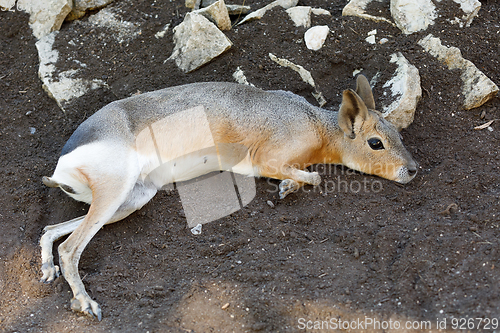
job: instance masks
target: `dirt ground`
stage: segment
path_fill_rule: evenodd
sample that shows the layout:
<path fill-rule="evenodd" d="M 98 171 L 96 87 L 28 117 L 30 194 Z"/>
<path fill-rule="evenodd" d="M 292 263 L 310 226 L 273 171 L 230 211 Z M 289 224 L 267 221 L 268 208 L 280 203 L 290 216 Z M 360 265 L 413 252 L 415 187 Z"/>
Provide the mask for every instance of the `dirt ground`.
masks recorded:
<path fill-rule="evenodd" d="M 274 9 L 259 20 L 235 27 L 226 33 L 234 45 L 229 51 L 194 73 L 184 74 L 168 58 L 173 50 L 172 27 L 180 23 L 187 11 L 183 1 L 116 1 L 112 6 L 121 19 L 135 23 L 142 33 L 136 37 L 118 43 L 115 32 L 88 28 L 89 15 L 77 23 L 64 23 L 54 45 L 60 52 L 61 68 L 76 54 L 88 66 L 83 75 L 104 80 L 110 88 L 95 90 L 66 106 L 65 114 L 44 91 L 38 76 L 38 55 L 26 14 L 17 11 L 0 13 L 0 187 L 3 193 L 0 197 L 0 332 L 283 332 L 314 331 L 320 321 L 376 320 L 393 324 L 392 328 L 369 326 L 354 331 L 404 332 L 394 324 L 411 322 L 416 331 L 430 321 L 433 330 L 493 329 L 500 316 L 500 210 L 500 122 L 492 123 L 492 130 L 476 130 L 472 127 L 500 117 L 500 97 L 495 98 L 479 108 L 467 111 L 462 108 L 460 72 L 448 70 L 415 43 L 430 32 L 440 37 L 445 45 L 460 47 L 463 55 L 500 86 L 500 6 L 494 0 L 483 0 L 480 14 L 465 31 L 456 25 L 435 25 L 426 32 L 407 36 L 388 24 L 340 16 L 346 1 L 300 0 L 299 4 L 329 9 L 333 16 L 313 16 L 313 25 L 328 25 L 331 31 L 324 48 L 316 52 L 305 49 L 302 39 L 305 28 L 296 28 L 282 9 Z M 83 120 L 111 101 L 144 92 L 185 83 L 204 81 L 234 81 L 232 75 L 239 65 L 250 82 L 261 88 L 291 90 L 316 104 L 310 89 L 292 70 L 280 67 L 268 58 L 270 52 L 308 68 L 327 100 L 326 109 L 337 110 L 343 89 L 354 86 L 353 71 L 360 68 L 369 78 L 380 72 L 382 83 L 393 74 L 395 67 L 387 61 L 392 53 L 399 51 L 420 70 L 423 92 L 412 126 L 402 131 L 405 144 L 420 165 L 418 176 L 406 185 L 350 171 L 338 166 L 314 166 L 323 176 L 323 184 L 291 195 L 280 201 L 275 190 L 277 180 L 257 179 L 257 196 L 247 207 L 223 219 L 204 225 L 202 235 L 193 235 L 187 227 L 178 192 L 160 192 L 148 205 L 119 223 L 104 227 L 88 245 L 78 266 L 88 292 L 101 306 L 104 315 L 101 322 L 73 313 L 68 307 L 72 296 L 68 284 L 61 276 L 52 284 L 41 284 L 39 241 L 43 227 L 83 215 L 89 207 L 41 184 L 42 176 L 52 174 L 64 143 Z M 375 26 L 378 38 L 388 37 L 389 43 L 372 45 L 363 40 Z M 172 26 L 161 40 L 153 36 L 169 22 Z M 383 102 L 383 89 L 380 84 L 374 88 L 376 102 Z M 255 9 L 267 4 L 263 1 L 245 1 Z"/>

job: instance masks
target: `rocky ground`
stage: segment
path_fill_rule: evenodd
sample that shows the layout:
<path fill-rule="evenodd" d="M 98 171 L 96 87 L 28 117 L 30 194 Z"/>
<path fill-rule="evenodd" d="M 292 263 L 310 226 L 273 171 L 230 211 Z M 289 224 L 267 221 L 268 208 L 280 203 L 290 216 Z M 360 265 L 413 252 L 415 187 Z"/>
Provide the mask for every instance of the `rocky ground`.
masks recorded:
<path fill-rule="evenodd" d="M 459 70 L 449 70 L 426 52 L 416 42 L 430 33 L 440 37 L 444 45 L 455 46 L 496 84 L 500 85 L 500 8 L 496 1 L 484 0 L 478 16 L 469 28 L 437 24 L 425 31 L 406 36 L 390 24 L 340 16 L 347 1 L 300 0 L 299 4 L 327 9 L 333 16 L 312 16 L 313 25 L 328 25 L 331 31 L 322 50 L 309 51 L 303 43 L 304 28 L 297 28 L 281 8 L 272 9 L 260 20 L 246 23 L 224 32 L 233 44 L 230 50 L 193 73 L 183 74 L 168 58 L 173 51 L 172 30 L 188 12 L 183 1 L 116 1 L 109 7 L 122 20 L 132 23 L 138 34 L 129 38 L 110 28 L 91 28 L 92 12 L 80 20 L 63 24 L 54 44 L 60 53 L 58 68 L 74 68 L 71 55 L 78 54 L 83 78 L 103 80 L 109 88 L 97 88 L 65 105 L 65 112 L 43 91 L 38 74 L 38 54 L 26 14 L 15 10 L 0 13 L 0 140 L 1 144 L 0 249 L 0 330 L 7 332 L 184 332 L 301 331 L 304 326 L 314 327 L 315 321 L 377 320 L 383 323 L 411 323 L 416 329 L 430 321 L 433 330 L 481 329 L 498 327 L 500 312 L 500 253 L 498 246 L 500 231 L 500 122 L 494 122 L 490 129 L 474 130 L 475 126 L 500 118 L 500 98 L 496 97 L 477 109 L 464 110 Z M 39 242 L 43 227 L 85 214 L 88 207 L 41 183 L 41 177 L 52 173 L 63 145 L 80 123 L 108 102 L 138 93 L 186 83 L 204 81 L 234 81 L 232 75 L 240 66 L 250 83 L 262 88 L 290 90 L 316 104 L 311 87 L 300 80 L 298 74 L 269 60 L 269 52 L 299 64 L 310 71 L 327 102 L 325 109 L 337 110 L 343 89 L 354 86 L 353 71 L 361 68 L 368 78 L 380 74 L 381 82 L 391 77 L 396 65 L 387 62 L 393 52 L 401 52 L 420 72 L 423 94 L 412 125 L 401 132 L 406 146 L 421 166 L 417 177 L 407 186 L 333 166 L 313 166 L 323 176 L 323 185 L 310 187 L 279 201 L 274 180 L 257 179 L 257 196 L 247 207 L 227 217 L 203 226 L 203 234 L 195 236 L 187 228 L 178 192 L 160 192 L 149 204 L 120 223 L 102 228 L 83 253 L 79 267 L 87 292 L 102 306 L 103 318 L 100 322 L 73 313 L 69 308 L 70 288 L 62 277 L 51 284 L 41 284 Z M 364 38 L 376 27 L 378 38 L 387 37 L 387 44 L 368 44 Z M 384 103 L 382 86 L 374 86 L 376 104 Z M 244 1 L 254 9 L 264 6 L 265 1 Z M 154 36 L 167 24 L 171 26 L 162 39 Z M 469 318 L 478 318 L 457 328 Z M 381 331 L 370 326 L 364 331 Z M 381 16 L 388 9 L 380 7 Z"/>

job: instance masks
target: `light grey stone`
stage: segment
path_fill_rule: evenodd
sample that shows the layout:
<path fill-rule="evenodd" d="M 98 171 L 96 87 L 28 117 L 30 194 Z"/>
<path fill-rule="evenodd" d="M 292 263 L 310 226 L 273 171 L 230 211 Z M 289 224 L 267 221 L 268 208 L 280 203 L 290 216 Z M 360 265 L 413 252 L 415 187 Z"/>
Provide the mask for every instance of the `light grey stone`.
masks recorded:
<path fill-rule="evenodd" d="M 201 4 L 201 0 L 185 0 L 185 6 L 194 10 L 198 10 L 199 9 Z"/>
<path fill-rule="evenodd" d="M 296 27 L 301 27 L 309 28 L 311 25 L 311 18 L 312 8 L 308 6 L 298 6 L 287 9 L 286 11 L 294 23 Z"/>
<path fill-rule="evenodd" d="M 59 52 L 52 48 L 56 36 L 58 32 L 54 32 L 41 38 L 36 44 L 40 62 L 38 74 L 43 83 L 42 87 L 47 92 L 49 96 L 55 100 L 60 108 L 64 111 L 64 105 L 73 99 L 82 96 L 89 90 L 98 88 L 107 87 L 107 84 L 101 80 L 96 79 L 92 80 L 87 80 L 76 77 L 78 73 L 85 65 L 81 63 L 77 65 L 77 68 L 61 72 L 58 74 L 53 74 L 57 71 L 55 65 L 59 57 Z"/>
<path fill-rule="evenodd" d="M 316 51 L 322 48 L 323 45 L 329 32 L 329 30 L 328 26 L 316 26 L 307 30 L 304 35 L 305 44 L 308 49 Z"/>
<path fill-rule="evenodd" d="M 287 67 L 293 70 L 299 74 L 304 82 L 312 86 L 316 90 L 312 94 L 317 100 L 320 107 L 326 104 L 326 101 L 323 96 L 321 92 L 319 92 L 310 72 L 303 67 L 292 62 L 286 59 L 276 57 L 274 54 L 270 53 L 269 54 L 270 59 L 279 65 L 283 67 Z"/>
<path fill-rule="evenodd" d="M 280 6 L 285 9 L 288 9 L 297 5 L 298 1 L 299 0 L 277 0 L 249 14 L 239 23 L 237 24 L 241 24 L 247 22 L 251 20 L 258 19 L 262 18 L 267 11 L 275 7 Z"/>
<path fill-rule="evenodd" d="M 167 60 L 171 59 L 175 61 L 177 66 L 183 71 L 187 73 L 195 70 L 201 66 L 207 63 L 227 50 L 232 46 L 231 41 L 211 22 L 202 15 L 194 13 L 188 13 L 183 22 L 174 28 L 174 35 L 173 37 L 175 45 L 172 55 Z"/>
<path fill-rule="evenodd" d="M 3 11 L 8 11 L 12 9 L 15 5 L 16 4 L 16 0 L 0 0 L 0 9 Z"/>
<path fill-rule="evenodd" d="M 477 0 L 452 0 L 456 3 L 460 5 L 460 10 L 455 12 L 450 10 L 449 5 L 441 1 L 423 0 L 416 1 L 412 0 L 391 0 L 390 8 L 392 16 L 396 24 L 405 34 L 409 34 L 420 31 L 425 31 L 429 26 L 434 24 L 436 19 L 441 16 L 448 22 L 452 24 L 457 24 L 461 27 L 468 27 L 480 9 L 481 3 Z"/>
<path fill-rule="evenodd" d="M 459 49 L 455 47 L 449 47 L 442 45 L 441 40 L 430 34 L 418 42 L 426 51 L 448 67 L 450 70 L 457 69 L 462 70 L 461 78 L 463 82 L 462 91 L 465 100 L 463 107 L 468 110 L 480 106 L 495 96 L 499 90 L 498 86 L 483 73 L 470 61 L 463 58 Z"/>
<path fill-rule="evenodd" d="M 312 8 L 312 13 L 315 15 L 324 15 L 331 16 L 331 13 L 327 10 L 320 8 Z"/>
<path fill-rule="evenodd" d="M 413 121 L 416 108 L 422 94 L 419 72 L 417 68 L 408 62 L 408 60 L 399 52 L 392 55 L 390 61 L 392 63 L 396 63 L 398 67 L 392 78 L 384 84 L 383 88 L 389 88 L 392 96 L 394 99 L 390 105 L 382 106 L 383 116 L 400 130 L 409 126 Z"/>
<path fill-rule="evenodd" d="M 366 12 L 366 8 L 368 4 L 376 0 L 352 0 L 343 8 L 342 15 L 345 16 L 354 16 L 378 22 L 382 21 L 390 24 L 394 26 L 394 23 L 386 18 L 374 15 L 371 15 Z"/>
<path fill-rule="evenodd" d="M 450 20 L 451 23 L 457 23 L 461 27 L 469 27 L 473 20 L 477 15 L 481 7 L 480 1 L 476 0 L 452 0 L 457 3 L 461 5 L 462 15 L 458 14 L 455 18 Z"/>
<path fill-rule="evenodd" d="M 20 10 L 27 12 L 30 16 L 29 23 L 34 35 L 37 39 L 40 39 L 53 31 L 59 30 L 64 20 L 72 9 L 73 4 L 73 0 L 18 0 L 17 7 Z"/>
<path fill-rule="evenodd" d="M 421 0 L 417 1 L 411 0 L 391 0 L 390 8 L 392 16 L 396 24 L 404 34 L 411 34 L 415 32 L 427 29 L 429 25 L 433 25 L 437 15 L 436 7 L 431 0 Z"/>
<path fill-rule="evenodd" d="M 250 6 L 238 5 L 230 5 L 226 4 L 226 7 L 228 11 L 229 15 L 238 15 L 247 14 L 251 9 L 251 7 Z"/>
<path fill-rule="evenodd" d="M 170 23 L 169 23 L 165 25 L 162 30 L 158 31 L 155 35 L 155 38 L 159 39 L 164 37 L 170 26 Z"/>
<path fill-rule="evenodd" d="M 240 67 L 237 67 L 236 71 L 232 75 L 235 80 L 240 84 L 251 85 L 249 86 L 254 86 L 253 84 L 249 83 L 243 71 Z"/>
<path fill-rule="evenodd" d="M 191 12 L 202 15 L 208 19 L 215 23 L 220 30 L 231 30 L 231 22 L 227 8 L 223 0 L 218 0 L 209 6 L 205 8 Z"/>

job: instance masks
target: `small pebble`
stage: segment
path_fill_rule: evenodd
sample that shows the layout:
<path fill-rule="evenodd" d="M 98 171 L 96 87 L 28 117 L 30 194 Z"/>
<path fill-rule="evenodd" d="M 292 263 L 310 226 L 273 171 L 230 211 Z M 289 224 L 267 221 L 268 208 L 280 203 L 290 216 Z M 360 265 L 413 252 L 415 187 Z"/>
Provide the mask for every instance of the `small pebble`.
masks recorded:
<path fill-rule="evenodd" d="M 274 208 L 275 205 L 274 204 L 272 201 L 268 200 L 267 203 L 271 208 Z"/>
<path fill-rule="evenodd" d="M 201 234 L 202 230 L 202 226 L 203 225 L 199 224 L 190 230 L 193 235 L 197 235 Z"/>

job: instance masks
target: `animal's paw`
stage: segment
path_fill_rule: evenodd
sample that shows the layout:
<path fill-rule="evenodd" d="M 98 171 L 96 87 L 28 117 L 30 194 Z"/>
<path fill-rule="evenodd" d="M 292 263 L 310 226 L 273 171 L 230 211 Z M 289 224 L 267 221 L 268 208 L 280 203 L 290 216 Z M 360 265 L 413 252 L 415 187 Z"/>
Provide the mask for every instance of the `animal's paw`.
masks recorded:
<path fill-rule="evenodd" d="M 312 172 L 311 174 L 310 172 L 311 178 L 310 184 L 314 186 L 316 186 L 321 184 L 321 176 L 317 173 L 319 172 Z"/>
<path fill-rule="evenodd" d="M 52 263 L 44 263 L 41 268 L 43 274 L 41 279 L 40 282 L 47 283 L 53 282 L 60 274 L 60 271 L 59 266 L 56 266 Z"/>
<path fill-rule="evenodd" d="M 286 179 L 282 181 L 281 182 L 279 186 L 280 191 L 279 193 L 280 199 L 284 199 L 288 194 L 296 190 L 299 186 L 297 182 L 291 179 Z"/>
<path fill-rule="evenodd" d="M 87 295 L 79 294 L 72 299 L 71 304 L 71 309 L 76 312 L 80 312 L 90 317 L 99 319 L 97 320 L 101 322 L 102 316 L 100 306 Z"/>

